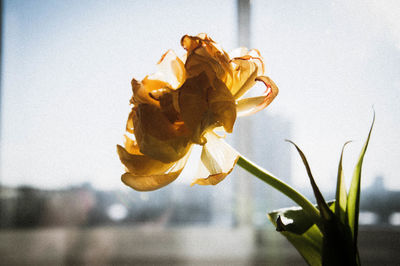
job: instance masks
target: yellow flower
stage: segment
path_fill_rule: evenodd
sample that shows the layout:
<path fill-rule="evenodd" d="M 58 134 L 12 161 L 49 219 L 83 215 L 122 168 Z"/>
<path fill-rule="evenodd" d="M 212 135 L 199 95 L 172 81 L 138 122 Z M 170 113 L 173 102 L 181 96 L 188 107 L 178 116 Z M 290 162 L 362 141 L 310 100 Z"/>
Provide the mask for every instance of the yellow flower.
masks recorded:
<path fill-rule="evenodd" d="M 278 88 L 270 78 L 264 76 L 264 63 L 258 51 L 239 48 L 229 55 L 204 33 L 197 36 L 183 36 L 180 43 L 188 53 L 181 59 L 171 50 L 166 52 L 158 63 L 158 71 L 139 82 L 133 78 L 132 83 L 133 95 L 130 101 L 133 106 L 126 125 L 125 148 L 117 144 L 117 149 L 121 162 L 126 166 L 126 173 L 122 175 L 122 181 L 127 185 L 139 191 L 148 191 L 160 188 L 174 181 L 184 168 L 193 145 L 197 144 L 202 146 L 199 174 L 200 178 L 195 180 L 192 184 L 207 185 L 215 185 L 225 178 L 232 170 L 239 156 L 214 130 L 218 128 L 231 133 L 237 116 L 249 115 L 263 109 L 271 103 L 278 93 Z M 264 94 L 256 97 L 241 98 L 257 81 L 263 82 L 267 88 Z"/>

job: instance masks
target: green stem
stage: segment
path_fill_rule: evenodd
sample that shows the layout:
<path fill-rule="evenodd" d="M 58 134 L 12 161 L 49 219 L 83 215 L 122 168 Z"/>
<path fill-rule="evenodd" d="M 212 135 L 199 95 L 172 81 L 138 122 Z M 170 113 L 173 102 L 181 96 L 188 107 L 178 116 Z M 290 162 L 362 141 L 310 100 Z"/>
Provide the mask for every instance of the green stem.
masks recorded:
<path fill-rule="evenodd" d="M 319 225 L 320 216 L 319 211 L 307 198 L 284 182 L 275 177 L 271 174 L 267 172 L 267 171 L 256 165 L 241 155 L 238 160 L 237 164 L 247 171 L 260 179 L 282 193 L 288 197 L 302 207 L 305 212 Z"/>

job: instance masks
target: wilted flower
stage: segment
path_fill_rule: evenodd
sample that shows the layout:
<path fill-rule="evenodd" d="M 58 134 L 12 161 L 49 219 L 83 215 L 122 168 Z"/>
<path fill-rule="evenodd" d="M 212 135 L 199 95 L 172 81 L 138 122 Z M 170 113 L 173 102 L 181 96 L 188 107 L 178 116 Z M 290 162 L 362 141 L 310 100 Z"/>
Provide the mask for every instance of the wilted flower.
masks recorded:
<path fill-rule="evenodd" d="M 197 36 L 183 36 L 180 43 L 187 52 L 185 58 L 180 58 L 171 50 L 167 51 L 158 63 L 158 72 L 146 77 L 140 82 L 132 80 L 133 95 L 130 102 L 133 106 L 126 125 L 125 148 L 118 145 L 118 153 L 122 163 L 126 166 L 126 173 L 122 175 L 122 181 L 128 186 L 141 191 L 155 190 L 169 184 L 177 178 L 185 166 L 193 144 L 202 145 L 202 150 L 198 178 L 192 184 L 215 185 L 225 178 L 232 170 L 238 158 L 238 154 L 218 135 L 213 131 L 218 128 L 231 133 L 237 116 L 248 115 L 259 111 L 268 106 L 278 93 L 278 88 L 270 78 L 263 76 L 264 66 L 260 53 L 256 50 L 238 49 L 229 55 L 204 33 Z M 257 81 L 263 82 L 267 88 L 264 94 L 256 97 L 241 98 Z"/>

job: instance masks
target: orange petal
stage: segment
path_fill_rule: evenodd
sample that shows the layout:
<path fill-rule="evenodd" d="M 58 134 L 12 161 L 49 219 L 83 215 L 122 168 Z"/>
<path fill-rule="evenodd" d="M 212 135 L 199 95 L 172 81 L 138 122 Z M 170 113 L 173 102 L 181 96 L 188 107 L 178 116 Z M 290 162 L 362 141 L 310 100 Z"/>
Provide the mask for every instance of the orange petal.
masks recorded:
<path fill-rule="evenodd" d="M 191 77 L 198 76 L 202 72 L 206 73 L 210 81 L 214 80 L 215 76 L 219 79 L 226 83 L 227 87 L 230 87 L 232 82 L 232 68 L 228 54 L 223 50 L 210 38 L 205 34 L 200 34 L 197 36 L 190 36 L 186 35 L 182 38 L 181 43 L 182 45 L 188 52 L 187 58 L 185 64 L 185 68 L 187 73 L 187 77 Z"/>
<path fill-rule="evenodd" d="M 162 173 L 169 169 L 174 163 L 164 163 L 160 161 L 152 159 L 146 155 L 134 154 L 129 153 L 126 149 L 119 145 L 117 145 L 117 151 L 120 159 L 127 169 L 128 172 L 135 175 L 141 175 L 148 174 L 146 175 L 157 174 Z"/>
<path fill-rule="evenodd" d="M 168 50 L 161 58 L 157 65 L 158 71 L 150 76 L 149 75 L 148 79 L 153 80 L 159 80 L 168 83 L 170 88 L 176 89 L 180 87 L 183 83 L 185 81 L 186 75 L 184 64 L 180 58 L 171 50 Z"/>
<path fill-rule="evenodd" d="M 191 135 L 185 124 L 182 122 L 177 121 L 172 123 L 163 113 L 161 109 L 149 104 L 141 104 L 135 108 L 137 108 L 136 114 L 133 120 L 136 140 L 140 148 L 140 152 L 154 159 L 159 160 L 165 163 L 174 162 L 183 157 L 187 152 L 189 148 Z"/>
<path fill-rule="evenodd" d="M 121 176 L 121 179 L 124 184 L 138 191 L 151 191 L 156 190 L 169 184 L 175 180 L 179 175 L 181 171 L 177 172 L 174 172 L 162 175 L 140 176 L 136 176 L 129 173 L 126 173 Z"/>
<path fill-rule="evenodd" d="M 190 52 L 199 47 L 200 45 L 201 47 L 201 38 L 193 36 L 185 35 L 181 38 L 181 46 L 186 50 L 189 52 Z"/>
<path fill-rule="evenodd" d="M 208 89 L 210 86 L 209 81 L 206 75 L 203 72 L 201 75 L 188 79 L 179 90 L 179 107 L 182 119 L 187 127 L 191 130 L 192 134 L 192 141 L 199 144 L 202 142 L 200 139 L 204 129 L 205 124 L 201 122 L 207 115 L 208 110 L 207 93 Z"/>
<path fill-rule="evenodd" d="M 189 78 L 179 90 L 179 103 L 181 116 L 186 125 L 192 132 L 192 142 L 199 144 L 203 144 L 204 142 L 202 136 L 205 130 L 209 129 L 211 127 L 223 126 L 227 132 L 232 132 L 233 126 L 236 119 L 236 104 L 232 95 L 223 82 L 216 78 L 214 80 L 213 84 L 210 83 L 205 73 L 203 72 L 197 77 Z"/>
<path fill-rule="evenodd" d="M 231 88 L 231 92 L 235 99 L 239 99 L 243 95 L 254 85 L 256 81 L 256 77 L 262 75 L 264 71 L 264 65 L 261 57 L 255 57 L 247 54 L 243 56 L 235 58 L 231 60 L 234 65 L 233 78 L 233 83 Z"/>
<path fill-rule="evenodd" d="M 138 145 L 136 141 L 136 140 L 133 139 L 126 135 L 124 135 L 125 140 L 124 143 L 125 148 L 128 153 L 133 154 L 142 155 L 142 153 L 141 153 Z"/>
<path fill-rule="evenodd" d="M 234 123 L 236 119 L 236 105 L 235 100 L 232 95 L 228 88 L 226 87 L 224 83 L 217 79 L 215 79 L 213 84 L 214 88 L 208 91 L 208 100 L 211 116 L 209 123 L 212 124 L 216 124 L 216 126 L 223 126 L 226 132 L 231 133 L 233 129 Z"/>
<path fill-rule="evenodd" d="M 134 133 L 133 122 L 134 117 L 135 113 L 135 111 L 133 107 L 128 117 L 128 119 L 126 125 L 126 131 L 132 134 Z"/>
<path fill-rule="evenodd" d="M 137 104 L 135 105 L 142 103 L 152 104 L 157 106 L 159 105 L 158 101 L 157 101 L 150 96 L 150 92 L 154 90 L 158 90 L 169 86 L 166 82 L 158 80 L 153 80 L 149 79 L 147 76 L 141 81 L 143 82 L 139 82 L 133 78 L 131 82 L 133 94 L 131 101 L 132 104 Z"/>
<path fill-rule="evenodd" d="M 275 83 L 268 77 L 264 76 L 260 76 L 255 79 L 258 81 L 262 81 L 267 88 L 266 92 L 261 96 L 253 97 L 246 98 L 238 101 L 236 106 L 237 108 L 237 112 L 238 116 L 245 116 L 253 114 L 267 107 L 274 99 L 278 95 L 279 90 Z"/>
<path fill-rule="evenodd" d="M 174 163 L 168 165 L 168 167 L 162 169 L 158 167 L 158 171 L 153 171 L 155 170 L 147 167 L 148 172 L 141 170 L 143 172 L 135 174 L 130 172 L 125 173 L 121 177 L 123 183 L 132 188 L 139 191 L 150 191 L 155 190 L 167 185 L 173 181 L 179 176 L 183 169 L 187 161 L 189 153 L 178 161 Z M 138 166 L 142 162 L 148 163 L 150 161 L 146 161 L 146 159 L 141 159 L 142 161 L 138 160 L 137 164 Z M 153 164 L 154 168 L 157 168 L 157 165 Z M 150 159 L 152 160 L 154 164 L 154 160 Z M 162 162 L 158 162 L 158 164 Z M 148 164 L 151 165 L 151 163 Z"/>

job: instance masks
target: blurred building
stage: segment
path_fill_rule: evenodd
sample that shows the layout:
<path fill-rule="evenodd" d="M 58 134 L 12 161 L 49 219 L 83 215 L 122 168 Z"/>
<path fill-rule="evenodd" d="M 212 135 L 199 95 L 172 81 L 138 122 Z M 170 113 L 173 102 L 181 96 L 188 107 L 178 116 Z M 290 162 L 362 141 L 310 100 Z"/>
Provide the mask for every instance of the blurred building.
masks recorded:
<path fill-rule="evenodd" d="M 255 120 L 260 122 L 254 124 L 258 134 L 254 134 L 250 146 L 255 147 L 252 151 L 255 163 L 267 170 L 287 183 L 291 185 L 291 151 L 290 147 L 285 140 L 291 138 L 292 125 L 288 119 L 279 115 L 271 115 L 267 113 L 256 114 L 262 119 Z M 253 223 L 260 226 L 270 222 L 266 219 L 266 213 L 275 209 L 292 206 L 293 204 L 288 198 L 269 186 L 257 179 L 252 177 L 252 184 L 254 192 L 254 202 Z"/>

